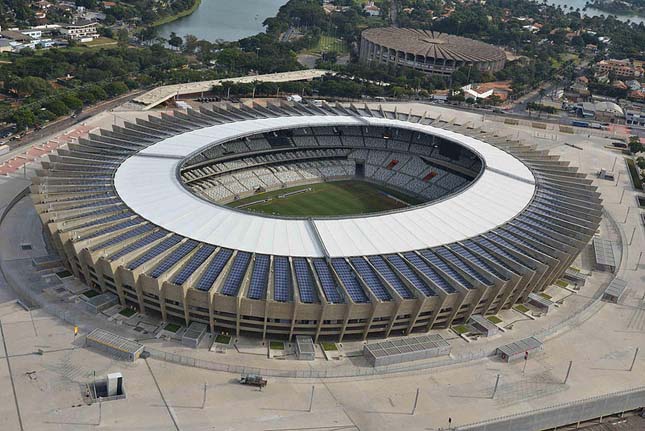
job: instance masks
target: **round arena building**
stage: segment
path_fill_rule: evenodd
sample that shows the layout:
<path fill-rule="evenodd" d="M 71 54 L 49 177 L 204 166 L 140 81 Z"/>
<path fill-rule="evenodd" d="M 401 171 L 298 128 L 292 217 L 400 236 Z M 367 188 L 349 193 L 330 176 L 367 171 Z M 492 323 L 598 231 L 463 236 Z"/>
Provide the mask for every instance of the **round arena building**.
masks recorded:
<path fill-rule="evenodd" d="M 449 76 L 458 69 L 464 67 L 473 67 L 483 72 L 496 72 L 503 68 L 506 60 L 506 56 L 503 50 L 490 44 L 463 37 L 432 31 L 392 27 L 367 29 L 361 33 L 360 59 L 365 62 L 374 62 L 409 67 L 435 75 Z"/>
<path fill-rule="evenodd" d="M 531 298 L 558 279 L 596 232 L 602 215 L 599 195 L 586 177 L 548 153 L 462 125 L 444 123 L 427 115 L 414 115 L 366 107 L 283 103 L 278 104 L 226 105 L 164 113 L 94 133 L 49 157 L 33 180 L 32 197 L 45 229 L 71 272 L 94 290 L 113 293 L 121 303 L 169 321 L 205 323 L 214 331 L 286 338 L 301 335 L 338 340 L 423 332 L 495 313 Z"/>

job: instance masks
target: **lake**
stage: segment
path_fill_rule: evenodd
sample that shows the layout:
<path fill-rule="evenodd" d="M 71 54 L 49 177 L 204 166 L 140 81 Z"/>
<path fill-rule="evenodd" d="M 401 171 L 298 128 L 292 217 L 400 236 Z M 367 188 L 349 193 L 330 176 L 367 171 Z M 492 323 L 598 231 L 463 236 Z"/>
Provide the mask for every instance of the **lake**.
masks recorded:
<path fill-rule="evenodd" d="M 200 39 L 208 40 L 212 42 L 218 39 L 229 41 L 235 41 L 264 31 L 262 23 L 266 18 L 276 16 L 278 9 L 288 0 L 202 0 L 201 5 L 193 14 L 160 27 L 159 34 L 167 39 L 172 31 L 182 37 L 188 34 L 194 35 Z M 581 10 L 585 7 L 586 0 L 547 0 L 549 4 L 560 5 L 567 9 L 572 6 Z M 592 8 L 588 8 L 584 13 L 589 16 L 609 15 L 605 12 Z M 624 21 L 629 19 L 633 22 L 641 22 L 645 21 L 643 17 L 622 15 L 617 17 Z"/>
<path fill-rule="evenodd" d="M 182 37 L 188 34 L 194 35 L 198 38 L 213 42 L 218 39 L 229 41 L 235 41 L 264 31 L 262 23 L 266 18 L 276 16 L 278 9 L 288 0 L 202 0 L 198 9 L 192 14 L 165 25 L 159 26 L 159 35 L 167 38 L 173 32 Z"/>
<path fill-rule="evenodd" d="M 575 11 L 578 7 L 583 14 L 591 17 L 596 16 L 603 15 L 607 16 L 612 14 L 593 8 L 589 8 L 584 12 L 581 11 L 585 6 L 587 0 L 547 0 L 547 3 L 555 6 L 560 5 L 564 9 L 568 9 L 571 5 Z M 644 17 L 624 15 L 616 15 L 619 20 L 624 21 L 630 20 L 635 23 L 645 22 L 645 18 Z"/>

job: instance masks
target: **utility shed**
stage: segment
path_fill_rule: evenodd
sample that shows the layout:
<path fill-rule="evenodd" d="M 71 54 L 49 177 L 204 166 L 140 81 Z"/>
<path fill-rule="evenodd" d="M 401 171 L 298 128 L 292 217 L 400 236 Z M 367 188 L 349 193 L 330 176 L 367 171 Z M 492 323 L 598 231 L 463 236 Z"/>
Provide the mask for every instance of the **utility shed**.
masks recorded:
<path fill-rule="evenodd" d="M 207 330 L 207 326 L 205 324 L 197 322 L 192 322 L 188 327 L 182 336 L 182 344 L 186 346 L 195 348 L 198 346 Z"/>
<path fill-rule="evenodd" d="M 535 307 L 546 314 L 554 308 L 555 306 L 554 302 L 544 297 L 539 294 L 533 293 L 528 294 L 528 303 Z"/>
<path fill-rule="evenodd" d="M 409 337 L 391 340 L 365 345 L 363 352 L 365 357 L 370 364 L 375 367 L 401 363 L 406 362 L 431 358 L 436 356 L 449 355 L 451 348 L 448 342 L 444 340 L 442 336 L 437 334 L 414 337 Z"/>
<path fill-rule="evenodd" d="M 596 268 L 603 271 L 608 271 L 613 272 L 616 267 L 616 263 L 614 251 L 614 245 L 613 241 L 608 240 L 597 237 L 593 238 L 593 245 L 595 257 L 596 264 Z"/>
<path fill-rule="evenodd" d="M 311 361 L 315 359 L 315 350 L 313 342 L 311 337 L 307 336 L 296 336 L 296 355 L 299 360 L 307 360 Z"/>
<path fill-rule="evenodd" d="M 603 295 L 602 300 L 608 302 L 617 303 L 620 299 L 627 285 L 627 282 L 621 279 L 615 278 L 609 285 L 606 289 Z"/>
<path fill-rule="evenodd" d="M 491 322 L 482 315 L 474 315 L 470 317 L 470 318 L 468 323 L 482 333 L 484 336 L 489 337 L 495 335 L 499 332 L 499 327 Z"/>
<path fill-rule="evenodd" d="M 523 358 L 526 352 L 540 351 L 543 350 L 543 343 L 534 337 L 528 338 L 504 345 L 497 348 L 497 355 L 501 357 L 504 361 L 509 362 Z"/>
<path fill-rule="evenodd" d="M 98 328 L 86 336 L 86 343 L 88 346 L 97 348 L 117 358 L 133 362 L 140 356 L 144 348 L 143 345 L 105 330 Z"/>

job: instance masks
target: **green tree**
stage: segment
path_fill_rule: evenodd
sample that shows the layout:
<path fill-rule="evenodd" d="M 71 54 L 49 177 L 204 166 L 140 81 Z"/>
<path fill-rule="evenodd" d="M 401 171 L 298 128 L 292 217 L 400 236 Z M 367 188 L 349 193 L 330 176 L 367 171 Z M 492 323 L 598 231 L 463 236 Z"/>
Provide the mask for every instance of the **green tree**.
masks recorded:
<path fill-rule="evenodd" d="M 34 113 L 30 110 L 26 109 L 19 109 L 14 112 L 11 119 L 16 125 L 17 129 L 21 131 L 33 126 L 35 124 L 36 120 Z"/>

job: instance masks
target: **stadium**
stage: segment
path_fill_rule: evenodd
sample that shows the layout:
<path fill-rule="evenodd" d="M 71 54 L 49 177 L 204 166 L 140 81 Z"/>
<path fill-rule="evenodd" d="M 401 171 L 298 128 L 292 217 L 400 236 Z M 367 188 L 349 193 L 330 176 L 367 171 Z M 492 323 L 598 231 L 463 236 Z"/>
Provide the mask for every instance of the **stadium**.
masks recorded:
<path fill-rule="evenodd" d="M 363 31 L 361 35 L 360 56 L 361 61 L 368 62 L 376 62 L 413 68 L 430 74 L 442 76 L 450 76 L 458 69 L 464 67 L 473 67 L 482 72 L 497 72 L 503 68 L 506 60 L 504 51 L 490 44 L 454 35 L 424 30 L 390 27 L 388 28 L 374 28 Z"/>
<path fill-rule="evenodd" d="M 178 110 L 93 133 L 44 160 L 30 189 L 33 202 L 51 240 L 71 272 L 90 287 L 117 295 L 121 304 L 135 306 L 141 313 L 160 315 L 164 321 L 201 322 L 216 330 L 262 337 L 290 338 L 297 335 L 336 340 L 423 333 L 509 308 L 554 283 L 598 230 L 601 217 L 600 195 L 585 175 L 547 152 L 460 124 L 443 122 L 435 118 L 365 107 L 330 105 L 317 106 L 284 102 Z"/>

